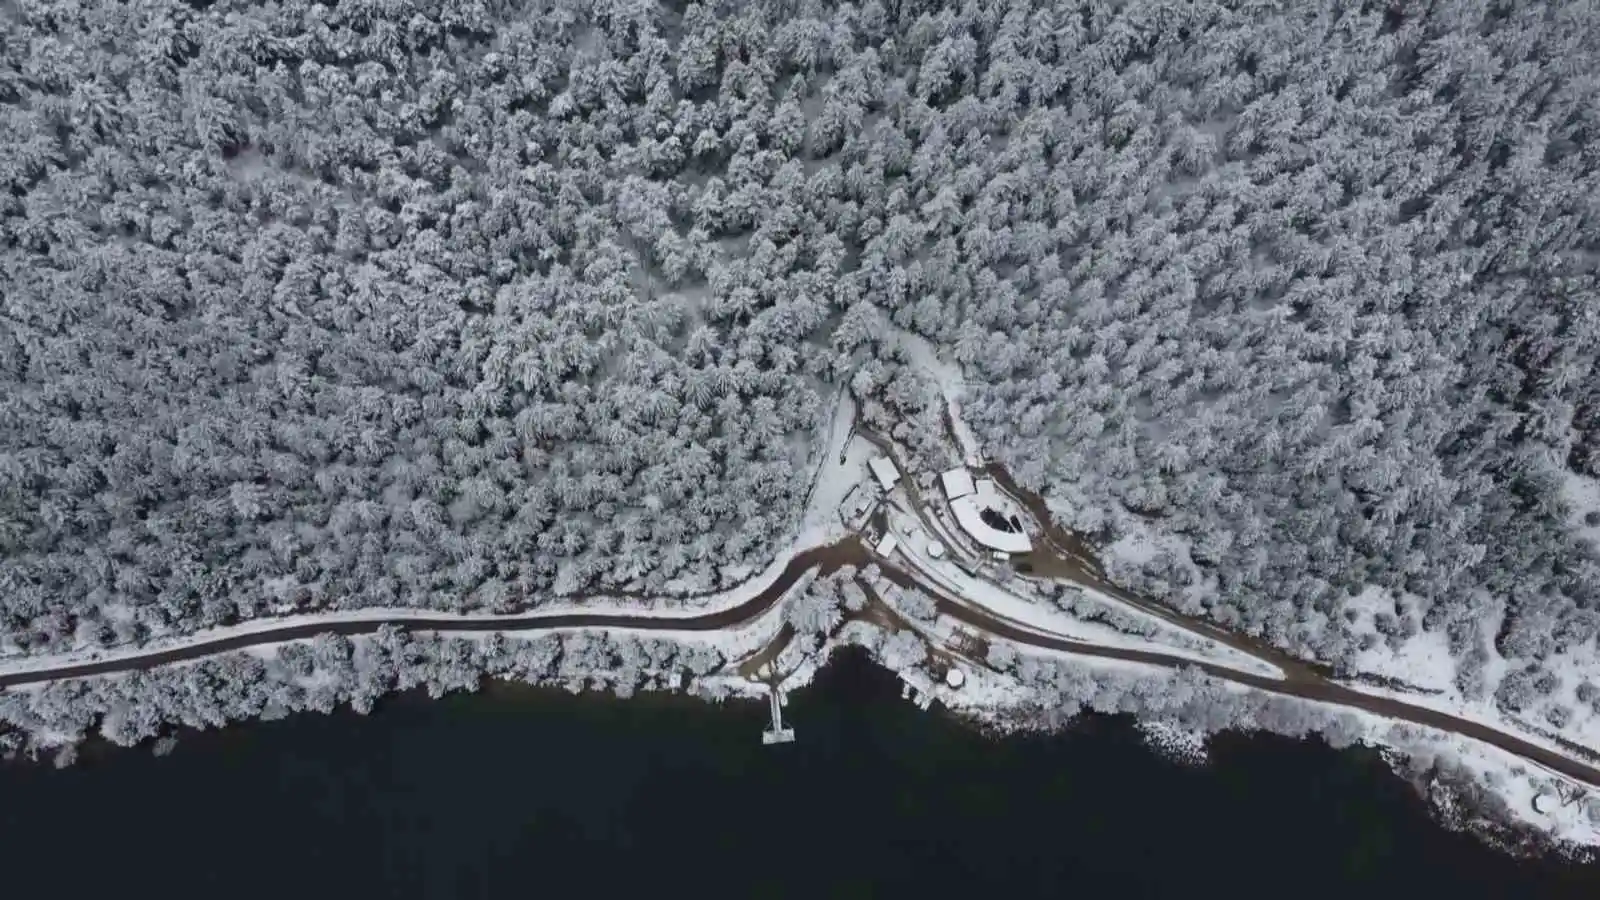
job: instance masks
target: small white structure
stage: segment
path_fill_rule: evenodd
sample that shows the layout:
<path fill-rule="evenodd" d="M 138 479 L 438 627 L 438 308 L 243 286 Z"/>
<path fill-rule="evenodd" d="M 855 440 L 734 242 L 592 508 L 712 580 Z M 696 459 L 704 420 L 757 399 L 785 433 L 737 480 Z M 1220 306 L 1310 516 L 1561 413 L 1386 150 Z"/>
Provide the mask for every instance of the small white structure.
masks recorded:
<path fill-rule="evenodd" d="M 874 551 L 879 555 L 885 557 L 891 556 L 898 547 L 898 540 L 896 536 L 891 533 L 886 533 L 876 546 Z"/>
<path fill-rule="evenodd" d="M 975 490 L 974 482 L 968 470 L 964 468 L 955 468 L 941 474 L 941 479 L 947 499 L 953 500 L 973 494 Z"/>
<path fill-rule="evenodd" d="M 1006 562 L 1010 560 L 1010 555 L 1008 552 L 1000 551 L 995 551 L 991 554 L 993 559 L 1000 562 Z"/>
<path fill-rule="evenodd" d="M 961 688 L 965 680 L 965 674 L 959 669 L 951 667 L 946 674 L 946 682 L 949 687 L 956 689 Z"/>
<path fill-rule="evenodd" d="M 926 551 L 929 557 L 935 559 L 941 558 L 945 552 L 945 548 L 942 542 L 937 540 L 933 540 L 928 543 Z"/>
<path fill-rule="evenodd" d="M 891 491 L 901 476 L 891 460 L 886 456 L 877 456 L 868 461 L 872 472 L 885 492 Z"/>

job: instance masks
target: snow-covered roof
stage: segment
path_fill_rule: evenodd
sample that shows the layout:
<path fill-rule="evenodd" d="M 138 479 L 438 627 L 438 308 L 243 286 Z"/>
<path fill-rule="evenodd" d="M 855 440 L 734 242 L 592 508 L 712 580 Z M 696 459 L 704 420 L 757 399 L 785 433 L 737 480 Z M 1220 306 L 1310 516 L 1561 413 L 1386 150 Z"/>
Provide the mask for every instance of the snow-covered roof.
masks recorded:
<path fill-rule="evenodd" d="M 952 668 L 946 672 L 946 683 L 952 688 L 960 688 L 963 684 L 965 680 L 965 675 L 960 669 Z"/>
<path fill-rule="evenodd" d="M 995 482 L 991 479 L 984 478 L 975 481 L 975 491 L 981 501 L 990 498 L 998 497 L 998 491 Z"/>
<path fill-rule="evenodd" d="M 952 500 L 972 494 L 975 489 L 972 477 L 966 468 L 955 468 L 940 474 L 944 490 L 948 499 Z"/>
<path fill-rule="evenodd" d="M 1001 531 L 984 522 L 981 516 L 983 507 L 974 496 L 963 496 L 951 501 L 950 505 L 959 526 L 980 544 L 990 549 L 1011 553 L 1028 553 L 1031 549 L 1031 542 L 1025 533 Z"/>
<path fill-rule="evenodd" d="M 943 543 L 937 540 L 931 540 L 927 546 L 927 555 L 932 558 L 940 558 L 944 555 L 945 549 Z"/>
<path fill-rule="evenodd" d="M 891 555 L 898 546 L 898 540 L 894 534 L 886 534 L 880 541 L 875 548 L 875 552 L 880 555 L 886 557 Z"/>
<path fill-rule="evenodd" d="M 869 461 L 869 467 L 885 491 L 892 490 L 900 475 L 892 461 L 886 456 L 876 456 Z"/>

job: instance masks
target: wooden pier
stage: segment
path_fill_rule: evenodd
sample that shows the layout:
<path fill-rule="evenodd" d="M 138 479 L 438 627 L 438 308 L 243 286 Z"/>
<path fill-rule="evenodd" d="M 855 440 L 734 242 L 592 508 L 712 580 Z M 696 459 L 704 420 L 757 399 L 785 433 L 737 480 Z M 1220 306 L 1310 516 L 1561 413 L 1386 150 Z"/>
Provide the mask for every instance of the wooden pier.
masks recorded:
<path fill-rule="evenodd" d="M 763 733 L 762 744 L 768 745 L 793 742 L 795 738 L 795 733 L 793 729 L 783 727 L 781 715 L 781 698 L 777 686 L 773 685 L 769 694 L 771 714 L 771 727 Z"/>

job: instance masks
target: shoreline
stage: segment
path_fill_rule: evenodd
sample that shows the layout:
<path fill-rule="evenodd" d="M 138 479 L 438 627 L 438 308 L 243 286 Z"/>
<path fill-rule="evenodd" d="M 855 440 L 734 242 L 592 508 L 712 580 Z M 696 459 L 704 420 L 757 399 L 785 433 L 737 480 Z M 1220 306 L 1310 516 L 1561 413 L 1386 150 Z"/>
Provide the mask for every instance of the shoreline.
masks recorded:
<path fill-rule="evenodd" d="M 1202 755 L 1174 761 L 1208 770 L 1218 764 L 1210 752 L 1214 741 L 1235 745 L 1276 739 L 1301 744 L 1318 744 L 1332 751 L 1382 761 L 1392 777 L 1401 780 L 1425 807 L 1432 826 L 1467 835 L 1518 860 L 1553 856 L 1566 863 L 1585 864 L 1595 861 L 1595 849 L 1560 840 L 1511 814 L 1504 801 L 1461 768 L 1442 765 L 1438 759 L 1419 767 L 1414 756 L 1385 746 L 1363 742 L 1337 747 L 1318 734 L 1287 735 L 1264 728 L 1239 726 L 1194 736 L 1200 743 Z M 514 705 L 558 700 L 620 707 L 638 705 L 659 710 L 731 712 L 750 719 L 753 744 L 765 719 L 766 700 L 755 694 L 702 692 L 693 685 L 678 687 L 650 683 L 626 695 L 589 682 L 580 690 L 559 682 L 532 683 L 514 678 L 484 674 L 476 685 L 454 695 L 471 694 Z M 1129 714 L 1082 709 L 1066 717 L 1035 697 L 1015 707 L 994 709 L 940 702 L 923 710 L 993 742 L 1083 734 L 1119 721 L 1140 729 L 1160 721 Z M 166 730 L 157 741 L 122 747 L 101 735 L 91 735 L 75 747 L 65 762 L 40 753 L 9 753 L 0 758 L 0 766 L 38 769 L 103 765 L 147 746 L 159 757 L 200 737 L 228 740 L 247 739 L 249 728 L 228 735 L 237 725 L 268 726 L 279 721 L 312 717 L 316 710 L 304 709 L 217 729 L 179 725 Z M 869 666 L 875 676 L 903 681 L 903 677 L 861 645 L 836 643 L 816 667 L 809 667 L 802 681 L 784 692 L 810 693 L 819 689 L 818 681 L 860 665 Z M 368 712 L 342 706 L 324 714 L 357 713 L 364 718 L 438 702 L 425 687 L 417 686 L 383 695 Z M 1154 754 L 1171 759 L 1173 754 L 1146 739 L 1144 745 Z M 917 706 L 915 699 L 901 699 L 906 705 Z"/>

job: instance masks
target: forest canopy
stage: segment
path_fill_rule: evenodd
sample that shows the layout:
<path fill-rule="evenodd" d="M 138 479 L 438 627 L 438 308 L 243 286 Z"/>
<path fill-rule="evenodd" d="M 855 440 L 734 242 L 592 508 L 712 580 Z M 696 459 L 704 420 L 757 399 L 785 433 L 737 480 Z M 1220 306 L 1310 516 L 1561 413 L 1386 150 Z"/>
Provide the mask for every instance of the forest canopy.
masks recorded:
<path fill-rule="evenodd" d="M 1170 601 L 1303 652 L 1337 660 L 1359 648 L 1347 604 L 1369 587 L 1398 599 L 1375 620 L 1396 641 L 1423 630 L 1447 633 L 1464 685 L 1479 690 L 1490 650 L 1519 661 L 1515 691 L 1548 689 L 1544 660 L 1595 643 L 1600 575 L 1565 488 L 1600 473 L 1600 370 L 1596 366 L 1597 45 L 1587 4 L 1449 0 L 1423 4 L 1320 2 L 647 2 L 18 0 L 0 17 L 0 645 L 31 651 L 114 643 L 279 612 L 374 605 L 506 611 L 581 592 L 712 590 L 774 553 L 793 533 L 831 397 L 848 389 L 887 414 L 917 415 L 923 400 L 890 351 L 897 328 L 932 339 L 966 370 L 970 419 L 989 451 L 1072 525 L 1108 541 L 1135 524 L 1183 539 L 1185 549 L 1145 568 Z"/>

